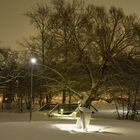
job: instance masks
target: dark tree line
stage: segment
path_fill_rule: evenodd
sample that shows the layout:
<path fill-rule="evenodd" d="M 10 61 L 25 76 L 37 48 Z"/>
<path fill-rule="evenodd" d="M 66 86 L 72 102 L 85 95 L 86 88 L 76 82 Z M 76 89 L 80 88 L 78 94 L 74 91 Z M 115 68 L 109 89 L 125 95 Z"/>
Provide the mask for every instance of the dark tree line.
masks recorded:
<path fill-rule="evenodd" d="M 128 118 L 130 110 L 135 111 L 137 102 L 140 97 L 139 85 L 140 77 L 139 73 L 140 67 L 140 25 L 139 18 L 134 15 L 126 15 L 121 8 L 112 7 L 108 10 L 103 7 L 92 5 L 86 5 L 81 1 L 73 1 L 71 4 L 63 0 L 53 0 L 51 6 L 46 4 L 38 4 L 31 10 L 24 14 L 30 19 L 31 24 L 35 27 L 37 34 L 29 39 L 24 40 L 21 44 L 22 47 L 27 48 L 25 52 L 19 55 L 15 55 L 9 59 L 10 61 L 10 66 L 7 61 L 5 64 L 4 68 L 1 72 L 1 86 L 3 81 L 9 86 L 15 79 L 19 81 L 18 93 L 22 99 L 26 94 L 28 98 L 30 90 L 30 84 L 29 80 L 30 74 L 30 68 L 29 61 L 30 57 L 36 57 L 38 61 L 34 71 L 34 97 L 40 97 L 41 100 L 45 94 L 46 102 L 51 102 L 52 96 L 62 94 L 62 102 L 65 103 L 68 96 L 69 96 L 69 103 L 71 103 L 71 96 L 75 95 L 79 98 L 85 98 L 85 107 L 89 107 L 93 100 L 103 99 L 109 102 L 114 101 L 118 109 L 118 103 L 127 106 L 127 113 L 126 117 Z M 0 52 L 1 56 L 0 60 L 7 58 L 4 52 L 5 50 L 1 48 Z M 104 96 L 105 91 L 110 97 L 108 100 Z M 10 79 L 10 81 L 6 83 L 6 78 Z M 81 92 L 87 92 L 87 94 L 81 94 Z M 7 76 L 15 77 L 11 79 Z M 9 55 L 8 49 L 6 52 Z M 8 68 L 5 66 L 8 65 Z"/>

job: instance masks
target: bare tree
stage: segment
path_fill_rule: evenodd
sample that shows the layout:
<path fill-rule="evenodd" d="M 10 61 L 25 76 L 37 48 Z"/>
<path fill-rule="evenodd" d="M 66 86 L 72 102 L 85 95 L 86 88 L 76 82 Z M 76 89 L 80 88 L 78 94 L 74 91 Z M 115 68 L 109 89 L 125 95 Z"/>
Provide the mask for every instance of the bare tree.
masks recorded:
<path fill-rule="evenodd" d="M 85 103 L 86 106 L 90 106 L 91 102 L 95 100 L 98 96 L 102 94 L 99 90 L 101 89 L 103 85 L 107 82 L 114 76 L 121 75 L 120 73 L 125 73 L 124 69 L 120 66 L 119 58 L 123 58 L 122 56 L 128 55 L 132 57 L 132 53 L 135 56 L 134 51 L 139 45 L 139 38 L 137 30 L 137 27 L 139 27 L 139 20 L 136 16 L 132 15 L 125 15 L 122 9 L 118 8 L 112 7 L 108 10 L 103 7 L 96 6 L 92 5 L 87 6 L 81 1 L 73 1 L 72 3 L 68 3 L 63 0 L 54 0 L 52 4 L 53 11 L 47 8 L 40 6 L 32 12 L 27 12 L 27 16 L 29 16 L 38 30 L 42 39 L 38 38 L 42 43 L 41 48 L 42 48 L 41 55 L 44 64 L 45 57 L 49 56 L 51 60 L 49 64 L 57 70 L 61 72 L 65 79 L 59 79 L 60 83 L 64 85 L 64 93 L 66 88 L 68 89 L 68 83 L 73 80 L 78 81 L 77 76 L 72 70 L 78 71 L 82 72 L 79 74 L 84 74 L 83 78 L 90 87 L 90 95 L 86 95 L 88 97 Z M 47 56 L 44 52 L 44 46 L 50 47 Z M 33 46 L 37 46 L 35 41 Z M 130 64 L 126 61 L 125 63 Z"/>
<path fill-rule="evenodd" d="M 45 55 L 47 48 L 47 41 L 49 40 L 48 33 L 49 35 L 48 30 L 48 25 L 49 13 L 49 9 L 47 5 L 39 4 L 38 5 L 37 3 L 36 8 L 32 9 L 32 10 L 25 13 L 25 16 L 29 17 L 30 19 L 31 24 L 33 24 L 37 31 L 38 35 L 37 37 L 32 38 L 32 40 L 30 42 L 26 40 L 26 44 L 23 45 L 29 47 L 29 49 L 32 49 L 32 53 L 34 53 L 40 55 L 41 55 L 41 60 L 42 64 L 45 64 Z"/>
<path fill-rule="evenodd" d="M 131 16 L 133 15 L 128 16 L 124 15 L 122 9 L 116 9 L 115 7 L 111 7 L 108 12 L 102 7 L 97 7 L 92 5 L 85 9 L 85 13 L 82 16 L 81 24 L 79 24 L 83 26 L 81 30 L 79 25 L 79 29 L 75 30 L 74 34 L 75 36 L 75 43 L 79 50 L 81 61 L 84 65 L 88 72 L 91 80 L 91 93 L 87 100 L 86 101 L 86 106 L 89 106 L 90 104 L 99 94 L 98 90 L 105 82 L 107 80 L 110 73 L 110 67 L 114 67 L 114 69 L 118 69 L 120 70 L 122 69 L 118 67 L 117 63 L 117 59 L 120 55 L 125 54 L 131 53 L 133 49 L 139 45 L 136 32 L 135 31 L 135 27 L 139 25 L 139 22 L 136 16 Z M 93 66 L 94 64 L 94 68 L 93 70 Z"/>

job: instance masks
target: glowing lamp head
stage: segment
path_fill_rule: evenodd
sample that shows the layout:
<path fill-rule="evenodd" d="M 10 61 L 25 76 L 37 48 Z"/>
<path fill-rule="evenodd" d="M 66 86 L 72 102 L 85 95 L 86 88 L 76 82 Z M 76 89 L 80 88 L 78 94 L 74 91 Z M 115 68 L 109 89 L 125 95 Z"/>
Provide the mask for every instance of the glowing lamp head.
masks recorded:
<path fill-rule="evenodd" d="M 32 64 L 36 64 L 37 61 L 36 58 L 31 58 L 30 61 Z"/>

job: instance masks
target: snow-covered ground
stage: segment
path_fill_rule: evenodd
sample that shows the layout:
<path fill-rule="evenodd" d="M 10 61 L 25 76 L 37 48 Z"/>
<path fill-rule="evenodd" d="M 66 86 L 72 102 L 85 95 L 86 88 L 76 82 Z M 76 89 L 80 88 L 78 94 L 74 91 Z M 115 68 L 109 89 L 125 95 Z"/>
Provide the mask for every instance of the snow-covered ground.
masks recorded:
<path fill-rule="evenodd" d="M 98 113 L 94 115 L 96 116 L 92 118 L 91 123 L 88 129 L 88 132 L 84 132 L 81 130 L 75 128 L 76 119 L 70 118 L 47 118 L 47 116 L 43 113 L 38 112 L 34 113 L 33 114 L 33 119 L 30 123 L 29 120 L 29 113 L 0 113 L 0 140 L 87 140 L 133 140 L 139 140 L 140 138 L 140 122 L 123 120 L 118 120 L 114 118 L 110 117 L 108 117 L 110 113 L 106 111 L 101 111 L 101 113 Z M 113 115 L 114 117 L 114 111 L 110 111 Z M 103 117 L 104 115 L 105 113 L 105 117 Z"/>

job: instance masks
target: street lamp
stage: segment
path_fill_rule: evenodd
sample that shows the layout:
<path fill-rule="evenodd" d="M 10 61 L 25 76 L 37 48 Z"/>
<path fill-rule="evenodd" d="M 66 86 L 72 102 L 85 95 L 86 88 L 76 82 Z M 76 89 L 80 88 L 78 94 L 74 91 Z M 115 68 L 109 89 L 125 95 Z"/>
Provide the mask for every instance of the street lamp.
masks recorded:
<path fill-rule="evenodd" d="M 31 58 L 30 60 L 31 64 L 36 64 L 37 61 L 36 58 Z"/>
<path fill-rule="evenodd" d="M 32 58 L 30 59 L 31 67 L 31 86 L 30 99 L 30 122 L 32 119 L 32 101 L 33 87 L 33 68 L 37 61 L 36 58 Z"/>

